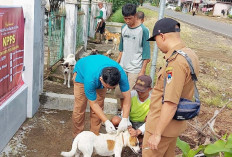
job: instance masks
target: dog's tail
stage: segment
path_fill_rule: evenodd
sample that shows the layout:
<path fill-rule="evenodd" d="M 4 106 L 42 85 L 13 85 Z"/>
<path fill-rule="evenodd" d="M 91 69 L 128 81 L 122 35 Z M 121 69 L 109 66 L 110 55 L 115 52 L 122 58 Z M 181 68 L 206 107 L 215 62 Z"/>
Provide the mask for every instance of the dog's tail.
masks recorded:
<path fill-rule="evenodd" d="M 69 157 L 74 156 L 77 150 L 78 144 L 78 140 L 79 142 L 78 135 L 74 140 L 72 144 L 72 148 L 71 151 L 67 152 L 61 152 L 61 155 L 65 157 Z"/>

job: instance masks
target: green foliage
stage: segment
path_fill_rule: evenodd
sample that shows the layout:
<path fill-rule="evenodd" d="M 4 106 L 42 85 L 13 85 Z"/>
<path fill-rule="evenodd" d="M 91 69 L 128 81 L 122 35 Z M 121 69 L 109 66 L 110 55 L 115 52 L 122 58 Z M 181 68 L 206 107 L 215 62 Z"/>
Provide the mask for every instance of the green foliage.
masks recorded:
<path fill-rule="evenodd" d="M 158 8 L 160 0 L 153 0 L 151 4 L 153 6 L 157 6 Z"/>
<path fill-rule="evenodd" d="M 181 7 L 179 6 L 178 5 L 175 9 L 175 11 L 180 12 L 181 12 Z"/>
<path fill-rule="evenodd" d="M 137 11 L 141 11 L 144 12 L 145 18 L 154 18 L 155 14 L 154 11 L 144 8 L 140 7 L 141 8 L 137 8 Z"/>
<path fill-rule="evenodd" d="M 216 156 L 216 155 L 224 153 L 224 157 L 231 157 L 232 155 L 232 134 L 230 134 L 227 138 L 227 134 L 223 136 L 222 139 L 221 139 L 217 141 L 212 144 L 206 145 L 208 146 L 200 145 L 197 150 L 190 149 L 190 145 L 187 143 L 183 141 L 182 141 L 178 138 L 176 144 L 179 149 L 181 149 L 182 153 L 183 153 L 183 157 L 194 157 L 198 152 L 203 151 L 206 156 Z"/>
<path fill-rule="evenodd" d="M 183 141 L 178 138 L 177 140 L 177 144 L 178 148 L 180 148 L 183 153 L 183 157 L 193 157 L 200 151 L 204 149 L 204 146 L 200 145 L 202 146 L 199 146 L 197 150 L 190 149 L 190 145 L 187 143 Z"/>
<path fill-rule="evenodd" d="M 138 5 L 139 4 L 139 0 L 125 0 L 127 1 L 123 0 L 113 0 L 113 9 L 112 7 L 113 12 L 118 11 L 116 10 L 121 9 L 122 6 L 128 3 L 130 3 Z"/>
<path fill-rule="evenodd" d="M 229 18 L 232 18 L 232 15 L 228 15 Z"/>
<path fill-rule="evenodd" d="M 222 152 L 224 152 L 224 156 L 227 157 L 231 157 L 232 155 L 232 135 L 231 133 L 227 139 L 227 135 L 226 135 L 221 139 L 212 144 L 210 144 L 205 148 L 204 153 L 204 154 L 209 155 L 217 155 Z"/>
<path fill-rule="evenodd" d="M 213 11 L 208 11 L 204 13 L 206 14 L 204 15 L 211 16 L 213 15 Z"/>
<path fill-rule="evenodd" d="M 118 9 L 108 20 L 108 21 L 113 22 L 125 23 L 124 22 L 124 18 L 122 14 L 122 8 Z M 145 15 L 145 17 L 154 17 L 154 12 L 150 10 L 142 8 L 138 8 L 137 11 L 143 11 Z"/>
<path fill-rule="evenodd" d="M 118 9 L 109 19 L 108 21 L 115 22 L 124 23 L 124 18 L 122 14 L 122 9 Z"/>

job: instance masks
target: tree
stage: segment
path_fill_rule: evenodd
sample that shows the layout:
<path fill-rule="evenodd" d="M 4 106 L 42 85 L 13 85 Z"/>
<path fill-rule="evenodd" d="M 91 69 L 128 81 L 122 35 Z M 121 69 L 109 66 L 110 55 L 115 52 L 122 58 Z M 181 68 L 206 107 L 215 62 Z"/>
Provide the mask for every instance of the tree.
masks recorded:
<path fill-rule="evenodd" d="M 54 11 L 58 10 L 62 2 L 64 2 L 64 0 L 49 0 L 50 6 L 50 11 Z"/>

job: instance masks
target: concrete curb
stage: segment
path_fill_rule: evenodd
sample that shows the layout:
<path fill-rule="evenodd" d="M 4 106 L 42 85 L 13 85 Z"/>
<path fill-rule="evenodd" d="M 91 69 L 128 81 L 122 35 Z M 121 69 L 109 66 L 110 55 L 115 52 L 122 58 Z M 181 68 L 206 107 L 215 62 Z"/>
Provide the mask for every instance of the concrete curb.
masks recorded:
<path fill-rule="evenodd" d="M 106 22 L 106 29 L 111 32 L 114 33 L 121 33 L 121 28 L 123 25 L 123 23 L 111 22 Z"/>
<path fill-rule="evenodd" d="M 54 109 L 60 110 L 64 110 L 73 111 L 74 97 L 74 95 L 72 95 L 60 94 L 47 92 L 40 95 L 40 97 L 41 103 L 43 108 Z M 105 98 L 104 109 L 104 113 L 107 114 L 117 114 L 118 107 L 117 104 L 117 100 L 115 99 L 109 98 Z M 87 105 L 86 112 L 90 112 L 90 108 L 88 103 Z"/>

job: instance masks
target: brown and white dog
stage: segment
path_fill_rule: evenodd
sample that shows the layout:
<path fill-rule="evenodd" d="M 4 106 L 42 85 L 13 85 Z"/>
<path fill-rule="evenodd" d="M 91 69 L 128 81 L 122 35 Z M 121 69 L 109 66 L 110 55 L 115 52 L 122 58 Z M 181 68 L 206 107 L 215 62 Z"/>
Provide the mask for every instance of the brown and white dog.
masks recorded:
<path fill-rule="evenodd" d="M 95 55 L 99 54 L 98 50 L 96 49 L 92 49 L 90 55 Z"/>
<path fill-rule="evenodd" d="M 64 83 L 62 84 L 66 85 L 66 83 L 69 89 L 70 87 L 70 81 L 72 74 L 73 68 L 74 70 L 74 64 L 75 66 L 76 62 L 74 54 L 70 54 L 66 57 L 68 58 L 64 58 L 64 62 L 62 63 L 63 73 L 64 79 Z"/>
<path fill-rule="evenodd" d="M 131 137 L 128 131 L 122 132 L 118 134 L 101 134 L 97 136 L 92 132 L 88 131 L 84 131 L 82 132 L 76 136 L 72 144 L 72 148 L 70 152 L 62 152 L 61 155 L 65 157 L 70 157 L 75 155 L 75 157 L 79 157 L 81 153 L 82 153 L 84 157 L 91 157 L 93 153 L 102 156 L 110 156 L 114 154 L 115 154 L 115 157 L 121 157 L 122 148 L 128 146 L 135 154 L 140 153 L 139 142 L 137 138 L 138 137 Z"/>
<path fill-rule="evenodd" d="M 113 33 L 109 32 L 106 28 L 105 30 L 105 34 L 104 32 L 105 40 L 106 45 L 110 39 L 111 40 L 113 41 L 113 46 L 114 44 L 113 49 L 116 49 L 120 42 L 120 34 L 118 33 Z"/>

